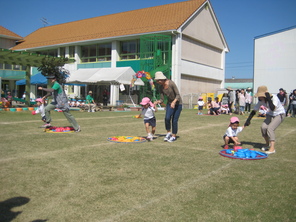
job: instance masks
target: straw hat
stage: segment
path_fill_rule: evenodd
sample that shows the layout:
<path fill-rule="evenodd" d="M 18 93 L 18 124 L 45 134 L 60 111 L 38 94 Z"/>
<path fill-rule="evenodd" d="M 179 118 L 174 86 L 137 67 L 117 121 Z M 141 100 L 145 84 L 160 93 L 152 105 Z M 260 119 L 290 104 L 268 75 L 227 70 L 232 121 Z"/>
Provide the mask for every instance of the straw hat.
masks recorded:
<path fill-rule="evenodd" d="M 92 94 L 92 91 L 89 91 L 89 94 Z"/>
<path fill-rule="evenodd" d="M 265 86 L 259 86 L 257 90 L 257 94 L 256 92 L 255 97 L 266 97 L 265 93 L 268 92 L 268 88 Z"/>
<path fill-rule="evenodd" d="M 225 88 L 230 91 L 232 90 L 234 90 L 230 87 Z"/>
<path fill-rule="evenodd" d="M 155 80 L 163 80 L 167 79 L 165 75 L 164 76 L 163 72 L 159 71 L 155 73 Z"/>

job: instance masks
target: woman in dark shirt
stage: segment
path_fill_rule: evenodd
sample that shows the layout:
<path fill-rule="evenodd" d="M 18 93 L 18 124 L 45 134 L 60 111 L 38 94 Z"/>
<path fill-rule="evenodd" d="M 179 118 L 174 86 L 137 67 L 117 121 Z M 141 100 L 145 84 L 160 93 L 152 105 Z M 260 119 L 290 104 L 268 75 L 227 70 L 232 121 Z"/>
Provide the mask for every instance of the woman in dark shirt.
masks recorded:
<path fill-rule="evenodd" d="M 171 80 L 167 79 L 165 75 L 161 72 L 156 72 L 155 75 L 155 79 L 158 84 L 160 84 L 160 100 L 154 102 L 155 105 L 162 103 L 164 100 L 164 95 L 166 95 L 168 101 L 166 106 L 165 125 L 167 132 L 166 136 L 163 141 L 173 142 L 176 140 L 178 129 L 178 120 L 182 110 L 182 99 L 180 95 L 179 91 L 175 83 Z"/>

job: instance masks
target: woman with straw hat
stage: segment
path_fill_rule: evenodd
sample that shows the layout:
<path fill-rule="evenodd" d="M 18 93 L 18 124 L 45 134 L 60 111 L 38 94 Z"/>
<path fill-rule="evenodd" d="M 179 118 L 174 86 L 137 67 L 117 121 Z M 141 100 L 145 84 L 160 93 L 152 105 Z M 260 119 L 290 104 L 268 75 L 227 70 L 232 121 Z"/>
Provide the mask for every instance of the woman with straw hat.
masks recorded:
<path fill-rule="evenodd" d="M 167 97 L 166 113 L 165 118 L 165 125 L 167 132 L 166 136 L 163 141 L 173 142 L 175 141 L 177 136 L 176 136 L 178 129 L 178 120 L 182 110 L 182 99 L 180 95 L 179 91 L 175 83 L 171 80 L 167 79 L 165 75 L 161 72 L 159 71 L 155 73 L 155 78 L 156 82 L 160 85 L 160 100 L 155 101 L 154 104 L 156 105 L 162 103 L 164 100 L 164 95 L 168 96 Z"/>
<path fill-rule="evenodd" d="M 252 118 L 260 108 L 262 105 L 268 108 L 268 111 L 266 115 L 266 118 L 263 123 L 261 127 L 262 136 L 264 137 L 266 144 L 266 145 L 261 148 L 264 152 L 265 150 L 267 154 L 271 154 L 275 153 L 275 131 L 278 126 L 282 123 L 285 117 L 285 110 L 277 96 L 272 96 L 268 91 L 268 90 L 266 86 L 259 86 L 255 95 L 255 97 L 258 97 L 258 102 L 255 106 L 253 110 L 250 114 L 245 124 L 245 126 L 249 126 Z"/>

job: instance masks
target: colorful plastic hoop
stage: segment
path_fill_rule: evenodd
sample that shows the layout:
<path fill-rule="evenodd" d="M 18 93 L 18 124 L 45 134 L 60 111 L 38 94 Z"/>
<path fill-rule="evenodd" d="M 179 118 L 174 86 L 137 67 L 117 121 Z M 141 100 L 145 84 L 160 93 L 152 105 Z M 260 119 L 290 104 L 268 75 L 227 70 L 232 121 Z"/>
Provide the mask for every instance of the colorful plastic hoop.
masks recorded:
<path fill-rule="evenodd" d="M 142 137 L 125 136 L 124 136 L 117 136 L 113 137 L 110 137 L 109 136 L 108 141 L 118 143 L 139 143 L 146 142 L 146 139 Z"/>
<path fill-rule="evenodd" d="M 236 151 L 235 151 L 232 149 L 224 149 L 219 152 L 219 154 L 222 156 L 227 157 L 233 159 L 250 160 L 257 160 L 264 159 L 268 157 L 268 155 L 262 152 L 252 150 L 248 149 L 240 149 Z"/>

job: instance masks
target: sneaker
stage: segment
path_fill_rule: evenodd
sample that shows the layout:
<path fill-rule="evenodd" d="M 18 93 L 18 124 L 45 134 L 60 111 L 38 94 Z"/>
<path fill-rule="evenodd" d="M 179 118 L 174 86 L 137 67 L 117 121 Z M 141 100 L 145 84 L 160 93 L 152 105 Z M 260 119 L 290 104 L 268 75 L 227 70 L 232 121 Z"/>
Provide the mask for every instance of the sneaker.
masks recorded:
<path fill-rule="evenodd" d="M 176 138 L 172 136 L 171 138 L 170 136 L 170 140 L 169 138 L 168 142 L 172 142 L 176 141 Z"/>
<path fill-rule="evenodd" d="M 170 139 L 171 135 L 171 133 L 167 133 L 164 139 L 165 143 L 166 142 Z"/>
<path fill-rule="evenodd" d="M 43 128 L 47 128 L 51 127 L 51 124 L 49 123 L 47 123 L 41 126 Z"/>
<path fill-rule="evenodd" d="M 147 139 L 147 140 L 152 141 L 153 141 L 153 135 L 152 134 L 148 134 Z"/>
<path fill-rule="evenodd" d="M 264 146 L 266 147 L 262 147 L 261 150 L 264 151 L 268 151 L 270 147 L 268 146 Z"/>
<path fill-rule="evenodd" d="M 78 133 L 78 132 L 82 132 L 81 131 L 80 125 L 77 130 L 73 130 Z"/>

